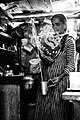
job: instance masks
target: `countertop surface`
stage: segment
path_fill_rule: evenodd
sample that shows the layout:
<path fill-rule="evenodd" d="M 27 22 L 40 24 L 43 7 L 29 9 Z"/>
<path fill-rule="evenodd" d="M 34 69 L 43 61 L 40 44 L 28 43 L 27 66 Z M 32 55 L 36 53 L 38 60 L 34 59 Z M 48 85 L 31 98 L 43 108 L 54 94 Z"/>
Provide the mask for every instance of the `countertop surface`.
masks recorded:
<path fill-rule="evenodd" d="M 66 100 L 75 100 L 80 101 L 80 90 L 70 90 L 72 91 L 67 91 L 62 94 L 62 98 Z"/>

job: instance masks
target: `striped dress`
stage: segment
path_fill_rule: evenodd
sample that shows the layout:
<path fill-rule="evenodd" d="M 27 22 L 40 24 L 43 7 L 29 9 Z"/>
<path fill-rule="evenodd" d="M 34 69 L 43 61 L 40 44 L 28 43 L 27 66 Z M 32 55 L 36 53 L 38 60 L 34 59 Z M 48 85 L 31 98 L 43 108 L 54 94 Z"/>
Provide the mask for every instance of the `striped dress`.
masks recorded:
<path fill-rule="evenodd" d="M 66 90 L 69 85 L 69 72 L 74 70 L 75 68 L 75 47 L 73 42 L 73 38 L 72 37 L 68 37 L 65 42 L 65 45 L 63 51 L 60 52 L 59 56 L 55 59 L 54 63 L 50 66 L 48 66 L 46 71 L 46 73 L 44 69 L 43 72 L 43 76 L 45 80 L 48 76 L 48 79 L 52 78 L 57 77 L 64 71 L 66 73 L 68 73 L 68 75 L 64 76 L 57 85 L 58 86 L 54 87 L 48 88 L 47 95 L 43 96 L 41 90 L 41 85 L 39 85 L 36 98 L 36 103 L 34 116 L 34 120 L 68 120 L 68 116 L 67 112 L 69 103 L 68 102 L 64 103 L 66 102 L 62 99 L 62 93 Z M 45 65 L 44 66 L 45 68 Z"/>

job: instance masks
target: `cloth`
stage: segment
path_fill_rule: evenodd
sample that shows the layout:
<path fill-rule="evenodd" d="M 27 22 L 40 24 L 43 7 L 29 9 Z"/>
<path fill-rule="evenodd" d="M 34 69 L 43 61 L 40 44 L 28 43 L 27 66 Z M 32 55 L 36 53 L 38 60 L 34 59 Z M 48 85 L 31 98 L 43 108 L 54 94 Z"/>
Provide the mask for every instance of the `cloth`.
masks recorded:
<path fill-rule="evenodd" d="M 70 71 L 73 71 L 75 67 L 75 58 L 74 53 L 75 49 L 74 46 L 73 39 L 72 37 L 68 37 L 66 41 L 65 40 L 65 45 L 63 51 L 60 51 L 60 53 L 51 66 L 47 66 L 46 68 L 44 64 L 43 69 L 43 77 L 44 81 L 46 78 L 46 80 L 51 79 L 55 77 L 58 77 L 63 71 L 68 74 L 62 78 L 62 79 L 56 87 L 48 88 L 47 95 L 43 96 L 41 90 L 41 84 L 38 88 L 36 99 L 36 105 L 35 109 L 34 120 L 68 120 L 68 116 L 67 111 L 68 111 L 67 109 L 69 108 L 67 108 L 69 104 L 69 100 L 65 105 L 65 101 L 63 100 L 62 99 L 62 93 L 66 91 L 68 86 L 69 86 L 69 75 L 68 75 Z"/>
<path fill-rule="evenodd" d="M 46 35 L 42 36 L 39 37 L 40 45 L 39 49 L 41 57 L 42 56 L 45 60 L 46 58 L 46 62 L 47 61 L 53 62 L 54 60 L 58 55 L 60 51 L 61 47 L 60 42 L 63 37 L 63 36 L 52 34 L 54 33 L 47 33 Z"/>

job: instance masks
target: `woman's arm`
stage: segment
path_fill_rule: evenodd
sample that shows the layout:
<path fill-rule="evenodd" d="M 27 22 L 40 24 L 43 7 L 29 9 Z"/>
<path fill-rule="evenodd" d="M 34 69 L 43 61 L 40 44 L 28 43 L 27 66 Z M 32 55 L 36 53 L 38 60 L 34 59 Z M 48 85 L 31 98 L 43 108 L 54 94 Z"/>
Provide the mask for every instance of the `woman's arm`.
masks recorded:
<path fill-rule="evenodd" d="M 73 71 L 75 70 L 75 52 L 76 52 L 74 40 L 71 36 L 70 38 L 68 38 L 66 42 L 67 52 L 67 56 L 66 57 L 67 63 L 64 70 L 65 73 L 68 74 Z"/>

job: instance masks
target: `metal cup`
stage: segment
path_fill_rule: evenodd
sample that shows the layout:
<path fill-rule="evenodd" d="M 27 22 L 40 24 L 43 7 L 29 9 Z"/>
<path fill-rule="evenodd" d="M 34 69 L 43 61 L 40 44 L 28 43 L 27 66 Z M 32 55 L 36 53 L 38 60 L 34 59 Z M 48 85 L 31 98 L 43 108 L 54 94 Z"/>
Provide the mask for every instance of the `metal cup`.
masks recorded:
<path fill-rule="evenodd" d="M 47 81 L 42 81 L 41 84 L 42 91 L 42 95 L 46 95 L 47 93 Z"/>

